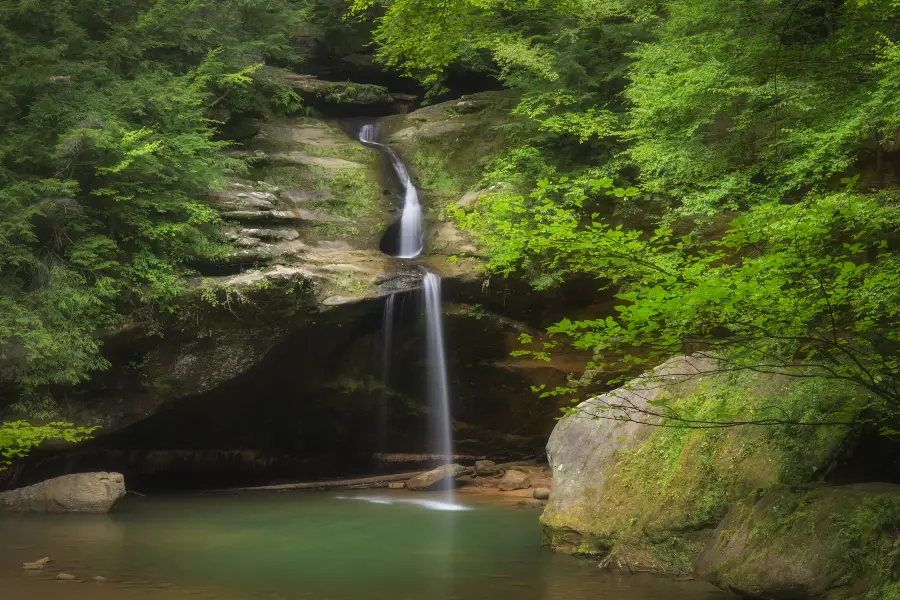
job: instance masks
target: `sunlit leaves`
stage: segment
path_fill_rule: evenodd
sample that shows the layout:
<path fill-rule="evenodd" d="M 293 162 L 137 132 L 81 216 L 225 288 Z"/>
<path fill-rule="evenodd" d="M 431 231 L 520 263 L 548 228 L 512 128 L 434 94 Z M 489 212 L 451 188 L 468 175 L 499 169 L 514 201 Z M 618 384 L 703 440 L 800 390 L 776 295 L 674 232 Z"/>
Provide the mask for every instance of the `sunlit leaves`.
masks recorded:
<path fill-rule="evenodd" d="M 57 439 L 69 442 L 77 442 L 86 439 L 96 427 L 75 427 L 71 423 L 59 422 L 54 422 L 44 425 L 36 426 L 24 421 L 11 421 L 9 422 L 0 422 L 0 471 L 5 470 L 13 459 L 23 457 L 33 448 L 50 439 Z"/>

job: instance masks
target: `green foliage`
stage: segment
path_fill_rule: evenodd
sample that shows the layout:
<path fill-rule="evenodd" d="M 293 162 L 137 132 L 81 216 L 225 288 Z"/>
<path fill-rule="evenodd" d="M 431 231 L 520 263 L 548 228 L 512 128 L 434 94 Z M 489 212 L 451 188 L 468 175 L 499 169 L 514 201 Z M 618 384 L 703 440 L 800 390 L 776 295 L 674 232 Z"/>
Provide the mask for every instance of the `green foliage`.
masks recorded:
<path fill-rule="evenodd" d="M 258 77 L 264 62 L 288 63 L 294 59 L 287 34 L 309 3 L 296 0 L 213 1 L 207 0 L 52 1 L 41 3 L 15 0 L 0 7 L 0 283 L 0 384 L 29 396 L 54 383 L 74 383 L 107 366 L 99 351 L 101 331 L 129 319 L 147 319 L 153 312 L 173 310 L 175 298 L 183 291 L 182 277 L 194 261 L 215 257 L 227 250 L 217 236 L 218 213 L 199 200 L 227 174 L 244 170 L 242 164 L 221 154 L 227 144 L 218 136 L 219 115 L 260 109 L 260 93 L 272 93 L 283 106 L 296 107 L 296 97 L 273 91 L 273 85 Z"/>
<path fill-rule="evenodd" d="M 6 470 L 13 459 L 23 457 L 33 448 L 50 439 L 57 439 L 69 442 L 78 442 L 87 438 L 95 428 L 89 427 L 75 427 L 70 423 L 54 422 L 39 426 L 32 425 L 23 421 L 12 421 L 8 422 L 0 422 L 0 471 Z"/>
<path fill-rule="evenodd" d="M 881 414 L 884 433 L 900 404 L 900 323 L 898 311 L 897 174 L 891 171 L 900 120 L 900 6 L 893 0 L 836 3 L 820 0 L 781 4 L 765 0 L 735 3 L 726 0 L 514 3 L 467 0 L 440 2 L 437 13 L 421 11 L 422 2 L 386 0 L 375 34 L 383 59 L 429 79 L 456 63 L 491 73 L 522 93 L 516 130 L 520 146 L 488 167 L 483 183 L 493 191 L 453 215 L 487 250 L 491 270 L 506 275 L 521 272 L 540 287 L 560 285 L 573 276 L 589 276 L 617 293 L 615 313 L 599 319 L 560 322 L 549 331 L 596 355 L 587 372 L 602 374 L 613 363 L 640 367 L 688 350 L 718 356 L 725 370 L 746 369 L 849 382 L 881 399 L 870 408 Z M 404 26 L 424 27 L 427 21 L 430 34 L 422 48 L 405 39 Z M 360 0 L 358 12 L 373 3 Z"/>

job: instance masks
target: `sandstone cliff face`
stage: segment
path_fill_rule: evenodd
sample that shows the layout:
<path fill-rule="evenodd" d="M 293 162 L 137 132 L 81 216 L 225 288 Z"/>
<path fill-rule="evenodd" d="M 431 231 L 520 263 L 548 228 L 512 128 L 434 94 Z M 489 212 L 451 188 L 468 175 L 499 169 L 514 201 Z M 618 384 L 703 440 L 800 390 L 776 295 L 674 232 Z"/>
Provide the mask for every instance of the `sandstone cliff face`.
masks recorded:
<path fill-rule="evenodd" d="M 416 289 L 420 276 L 415 267 L 394 261 L 379 250 L 379 243 L 390 214 L 391 198 L 384 194 L 378 154 L 356 142 L 350 125 L 346 133 L 335 121 L 301 118 L 265 123 L 257 136 L 233 152 L 248 159 L 252 169 L 247 176 L 229 179 L 221 190 L 210 191 L 207 201 L 222 213 L 222 234 L 231 241 L 236 250 L 214 263 L 196 265 L 199 274 L 188 282 L 189 289 L 175 314 L 160 316 L 158 327 L 151 331 L 124 331 L 109 340 L 110 357 L 116 365 L 111 373 L 99 374 L 83 405 L 74 403 L 72 418 L 113 429 L 124 427 L 153 413 L 165 403 L 209 391 L 253 367 L 279 342 L 316 321 L 340 320 L 328 314 L 338 308 L 378 299 L 388 294 Z M 350 307 L 347 318 L 360 311 Z"/>
<path fill-rule="evenodd" d="M 450 223 L 438 220 L 441 200 L 464 195 L 478 176 L 478 167 L 503 147 L 497 140 L 467 148 L 468 139 L 456 141 L 459 123 L 468 134 L 490 141 L 490 125 L 502 120 L 502 109 L 494 104 L 474 112 L 458 112 L 459 100 L 382 121 L 383 134 L 407 162 L 430 216 L 429 242 L 419 262 L 392 259 L 382 251 L 384 233 L 398 217 L 399 193 L 381 154 L 356 142 L 357 129 L 366 120 L 288 119 L 263 123 L 257 135 L 232 151 L 250 160 L 251 172 L 232 179 L 206 199 L 223 214 L 222 231 L 234 244 L 234 252 L 213 264 L 202 264 L 178 313 L 161 318 L 157 332 L 124 330 L 106 342 L 114 367 L 69 395 L 66 418 L 74 422 L 101 426 L 96 439 L 74 449 L 38 452 L 21 470 L 12 469 L 7 478 L 19 485 L 73 470 L 120 469 L 137 490 L 182 486 L 209 487 L 361 474 L 395 467 L 375 455 L 423 453 L 427 428 L 419 288 L 422 262 L 443 274 L 447 339 L 456 446 L 463 455 L 515 459 L 540 455 L 559 407 L 528 392 L 532 385 L 564 385 L 568 372 L 580 370 L 587 358 L 575 352 L 557 354 L 551 363 L 510 357 L 522 332 L 532 335 L 584 302 L 584 288 L 536 295 L 523 282 L 490 282 L 479 272 L 480 261 L 469 240 Z M 393 356 L 385 362 L 382 328 L 385 295 L 397 292 Z M 446 148 L 468 152 L 473 161 L 459 163 Z M 434 186 L 435 175 L 442 173 L 458 187 Z M 399 138 L 389 137 L 395 125 L 409 130 Z"/>

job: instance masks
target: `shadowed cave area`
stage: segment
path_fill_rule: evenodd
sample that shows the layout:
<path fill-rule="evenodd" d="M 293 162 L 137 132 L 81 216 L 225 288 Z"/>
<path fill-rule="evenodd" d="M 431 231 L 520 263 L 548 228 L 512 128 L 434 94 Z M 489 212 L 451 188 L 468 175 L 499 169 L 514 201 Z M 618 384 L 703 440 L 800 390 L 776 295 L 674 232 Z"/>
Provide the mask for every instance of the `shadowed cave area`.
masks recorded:
<path fill-rule="evenodd" d="M 392 352 L 385 356 L 382 327 L 384 300 L 333 309 L 271 349 L 259 364 L 210 391 L 165 404 L 155 414 L 122 429 L 102 435 L 73 450 L 35 453 L 19 479 L 20 484 L 67 472 L 106 470 L 122 472 L 136 491 L 212 488 L 406 471 L 441 462 L 435 457 L 428 457 L 428 422 L 421 294 L 414 292 L 396 296 Z M 526 392 L 538 381 L 553 385 L 563 383 L 566 374 L 534 361 L 510 361 L 509 352 L 520 332 L 507 320 L 451 312 L 445 313 L 447 354 L 451 390 L 455 452 L 473 461 L 477 456 L 510 461 L 540 456 L 559 405 Z"/>

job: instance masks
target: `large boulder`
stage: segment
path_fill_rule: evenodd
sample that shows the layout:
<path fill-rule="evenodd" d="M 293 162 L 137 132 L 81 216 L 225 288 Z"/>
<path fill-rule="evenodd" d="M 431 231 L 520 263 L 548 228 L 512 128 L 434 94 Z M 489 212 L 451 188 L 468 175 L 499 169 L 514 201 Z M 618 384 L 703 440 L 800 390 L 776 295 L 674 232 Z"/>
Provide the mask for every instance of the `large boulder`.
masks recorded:
<path fill-rule="evenodd" d="M 580 404 L 578 410 L 558 422 L 546 446 L 555 487 L 541 519 L 547 545 L 563 551 L 594 555 L 598 560 L 629 570 L 639 569 L 670 573 L 688 573 L 732 504 L 754 490 L 780 484 L 805 485 L 818 474 L 828 472 L 839 449 L 846 444 L 848 428 L 821 428 L 798 432 L 774 427 L 694 428 L 691 422 L 738 422 L 778 414 L 799 397 L 811 398 L 825 410 L 837 392 L 822 389 L 820 382 L 752 373 L 716 373 L 720 366 L 708 359 L 695 356 L 674 358 L 618 389 Z M 671 419 L 662 424 L 663 415 Z"/>
<path fill-rule="evenodd" d="M 460 464 L 447 464 L 427 472 L 419 474 L 407 481 L 407 489 L 419 491 L 433 489 L 453 485 L 453 481 L 458 477 L 466 473 L 470 470 Z"/>
<path fill-rule="evenodd" d="M 65 475 L 23 488 L 0 493 L 0 512 L 62 512 L 85 513 L 106 513 L 126 492 L 123 475 L 117 473 L 98 472 Z"/>
<path fill-rule="evenodd" d="M 744 597 L 773 598 L 797 598 L 896 597 L 884 593 L 888 587 L 896 590 L 896 563 L 897 533 L 900 523 L 900 486 L 887 484 L 856 484 L 807 490 L 780 486 L 752 493 L 745 499 L 734 504 L 695 564 L 697 574 L 718 586 Z"/>

